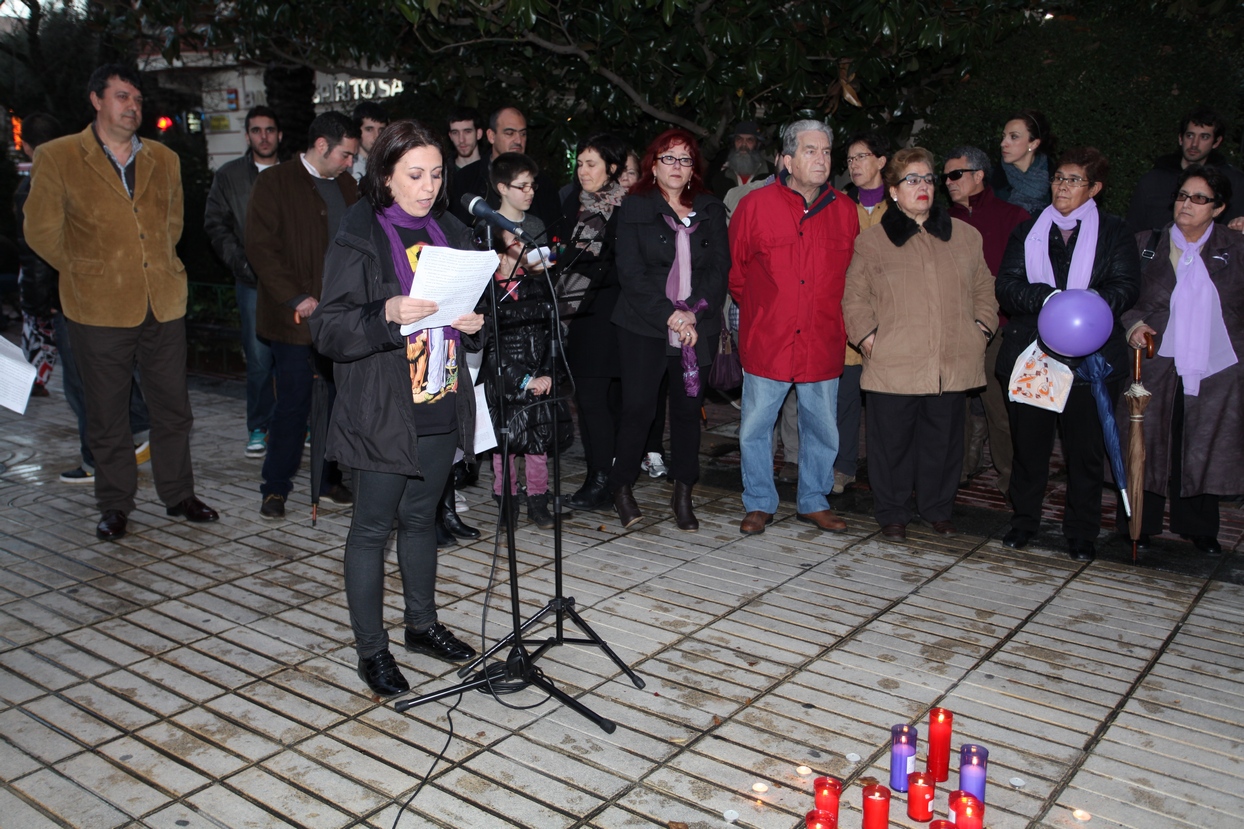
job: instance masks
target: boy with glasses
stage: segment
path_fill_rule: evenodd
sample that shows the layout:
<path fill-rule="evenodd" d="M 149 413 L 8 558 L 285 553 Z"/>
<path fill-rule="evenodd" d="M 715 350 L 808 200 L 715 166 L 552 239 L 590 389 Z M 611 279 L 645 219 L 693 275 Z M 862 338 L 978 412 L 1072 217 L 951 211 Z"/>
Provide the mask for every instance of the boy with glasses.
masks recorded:
<path fill-rule="evenodd" d="M 506 152 L 496 157 L 492 162 L 489 173 L 491 184 L 500 198 L 499 213 L 517 224 L 532 238 L 538 239 L 545 233 L 545 224 L 539 217 L 529 212 L 538 188 L 536 181 L 539 171 L 538 165 L 529 157 L 522 153 Z"/>

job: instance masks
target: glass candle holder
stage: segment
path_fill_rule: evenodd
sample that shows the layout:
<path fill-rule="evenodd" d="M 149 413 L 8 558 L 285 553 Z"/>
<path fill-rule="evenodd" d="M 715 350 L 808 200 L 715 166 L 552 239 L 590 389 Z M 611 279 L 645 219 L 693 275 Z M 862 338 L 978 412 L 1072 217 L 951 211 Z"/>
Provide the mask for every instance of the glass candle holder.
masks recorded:
<path fill-rule="evenodd" d="M 942 819 L 937 819 L 929 823 L 928 829 L 956 829 L 956 825 L 953 821 Z"/>
<path fill-rule="evenodd" d="M 984 804 L 971 793 L 961 790 L 957 790 L 951 793 L 949 800 L 949 813 L 953 824 L 959 829 L 983 829 Z"/>
<path fill-rule="evenodd" d="M 905 724 L 900 724 L 892 727 L 891 731 L 892 735 L 890 778 L 890 788 L 896 791 L 906 792 L 908 775 L 915 771 L 915 762 L 918 733 L 916 727 Z"/>
<path fill-rule="evenodd" d="M 945 708 L 932 708 L 929 714 L 928 750 L 927 765 L 928 771 L 933 774 L 936 782 L 944 782 L 948 780 L 949 759 L 951 746 L 953 713 Z"/>
<path fill-rule="evenodd" d="M 836 777 L 828 776 L 821 776 L 814 779 L 814 794 L 815 810 L 830 813 L 836 820 L 839 814 L 842 781 Z"/>
<path fill-rule="evenodd" d="M 988 758 L 988 750 L 981 746 L 970 744 L 964 744 L 960 750 L 959 789 L 970 793 L 978 799 L 981 803 L 985 803 L 985 794 Z"/>
<path fill-rule="evenodd" d="M 885 785 L 873 784 L 863 787 L 863 818 L 862 829 L 888 829 L 891 793 Z"/>
<path fill-rule="evenodd" d="M 837 829 L 837 816 L 826 811 L 818 809 L 814 809 L 806 814 L 805 821 L 805 825 L 806 829 Z"/>
<path fill-rule="evenodd" d="M 912 772 L 908 778 L 908 802 L 907 813 L 910 818 L 919 821 L 930 821 L 933 817 L 932 805 L 936 792 L 936 783 L 932 774 L 927 772 Z"/>

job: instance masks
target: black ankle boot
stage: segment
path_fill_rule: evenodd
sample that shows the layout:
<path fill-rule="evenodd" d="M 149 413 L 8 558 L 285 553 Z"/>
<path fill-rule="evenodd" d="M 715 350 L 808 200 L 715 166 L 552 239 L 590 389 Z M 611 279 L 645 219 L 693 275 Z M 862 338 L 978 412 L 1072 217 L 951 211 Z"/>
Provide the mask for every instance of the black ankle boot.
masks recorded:
<path fill-rule="evenodd" d="M 612 506 L 612 495 L 608 483 L 608 470 L 590 473 L 582 487 L 571 496 L 566 503 L 570 507 L 577 510 L 603 510 Z"/>
<path fill-rule="evenodd" d="M 456 513 L 455 490 L 454 479 L 452 474 L 446 483 L 438 509 L 438 524 L 443 524 L 446 531 L 456 538 L 473 540 L 479 538 L 481 534 L 479 530 L 465 524 Z"/>
<path fill-rule="evenodd" d="M 550 497 L 546 494 L 527 496 L 527 512 L 529 520 L 542 530 L 554 529 L 555 521 L 548 508 Z"/>

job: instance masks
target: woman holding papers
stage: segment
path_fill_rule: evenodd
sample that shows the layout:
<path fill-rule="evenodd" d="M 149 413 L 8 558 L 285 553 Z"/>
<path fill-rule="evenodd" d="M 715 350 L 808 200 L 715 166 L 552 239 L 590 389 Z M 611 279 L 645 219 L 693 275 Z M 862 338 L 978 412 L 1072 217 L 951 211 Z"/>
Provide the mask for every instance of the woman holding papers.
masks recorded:
<path fill-rule="evenodd" d="M 352 467 L 357 496 L 344 556 L 346 592 L 361 678 L 379 696 L 394 696 L 410 689 L 391 654 L 383 617 L 384 550 L 396 517 L 398 562 L 404 590 L 405 649 L 455 663 L 473 658 L 476 652 L 437 621 L 435 591 L 437 560 L 434 518 L 457 448 L 471 457 L 475 411 L 468 374 L 459 375 L 461 349 L 477 350 L 484 316 L 469 312 L 442 328 L 416 330 L 404 337 L 400 329 L 437 312 L 436 303 L 408 296 L 421 251 L 434 247 L 471 248 L 468 229 L 446 211 L 442 150 L 436 138 L 418 122 L 406 120 L 391 123 L 376 140 L 360 188 L 363 198 L 348 211 L 326 257 L 323 296 L 310 322 L 317 350 L 334 361 L 339 396 L 328 435 L 327 458 Z"/>

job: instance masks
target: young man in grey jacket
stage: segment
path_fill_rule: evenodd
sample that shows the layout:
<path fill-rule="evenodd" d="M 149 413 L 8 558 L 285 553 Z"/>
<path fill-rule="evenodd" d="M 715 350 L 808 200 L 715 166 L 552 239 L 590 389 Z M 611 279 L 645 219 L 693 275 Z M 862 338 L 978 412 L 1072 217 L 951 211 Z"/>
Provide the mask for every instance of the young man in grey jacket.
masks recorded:
<path fill-rule="evenodd" d="M 204 226 L 213 248 L 234 276 L 242 342 L 247 368 L 247 422 L 248 438 L 244 454 L 251 458 L 262 458 L 266 453 L 266 436 L 275 405 L 272 356 L 269 346 L 256 337 L 255 316 L 257 289 L 256 276 L 245 256 L 244 237 L 247 206 L 252 188 L 259 172 L 278 163 L 278 148 L 282 135 L 276 113 L 266 106 L 255 106 L 248 111 L 244 122 L 247 150 L 244 155 L 223 165 L 217 170 L 207 197 Z"/>

